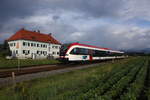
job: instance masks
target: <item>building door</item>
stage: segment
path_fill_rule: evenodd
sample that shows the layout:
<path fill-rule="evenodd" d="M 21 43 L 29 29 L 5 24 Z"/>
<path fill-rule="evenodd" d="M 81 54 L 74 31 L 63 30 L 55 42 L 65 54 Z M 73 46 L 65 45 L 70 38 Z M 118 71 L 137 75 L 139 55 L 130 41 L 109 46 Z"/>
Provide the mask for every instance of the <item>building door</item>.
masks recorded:
<path fill-rule="evenodd" d="M 31 54 L 32 59 L 36 59 L 36 54 L 34 53 Z"/>
<path fill-rule="evenodd" d="M 51 47 L 48 48 L 49 52 L 50 52 Z"/>
<path fill-rule="evenodd" d="M 12 57 L 16 57 L 15 49 L 14 51 L 13 49 L 12 56 Z"/>

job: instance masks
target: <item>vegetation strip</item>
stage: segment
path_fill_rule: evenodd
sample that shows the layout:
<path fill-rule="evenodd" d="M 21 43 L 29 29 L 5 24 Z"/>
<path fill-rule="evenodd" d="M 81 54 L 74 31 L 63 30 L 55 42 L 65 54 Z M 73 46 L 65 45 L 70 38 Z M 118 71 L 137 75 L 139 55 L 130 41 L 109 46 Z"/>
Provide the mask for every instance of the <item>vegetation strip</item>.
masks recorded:
<path fill-rule="evenodd" d="M 122 79 L 120 79 L 117 83 L 113 85 L 111 89 L 102 96 L 100 96 L 100 98 L 111 99 L 115 100 L 118 95 L 120 95 L 120 94 L 124 88 L 126 88 L 131 81 L 133 80 L 136 75 L 136 73 L 137 75 L 140 69 L 141 69 L 141 65 L 137 66 L 139 67 L 135 67 L 132 69 L 131 70 L 126 76 L 122 77 Z"/>
<path fill-rule="evenodd" d="M 135 100 L 140 96 L 140 92 L 142 91 L 144 84 L 144 80 L 146 76 L 147 62 L 140 71 L 135 80 L 131 85 L 130 83 L 130 87 L 126 90 L 128 90 L 126 94 L 125 92 L 122 97 L 121 95 L 121 100 L 127 100 L 127 99 L 131 100 Z"/>
<path fill-rule="evenodd" d="M 138 96 L 138 100 L 144 99 L 142 100 L 148 100 L 148 93 L 147 95 L 150 83 L 150 79 L 149 81 L 150 77 L 149 79 L 150 75 L 150 66 L 149 68 L 150 64 L 150 59 L 148 60 L 147 61 L 147 68 L 146 75 L 143 88 L 141 92 L 139 98 Z"/>
<path fill-rule="evenodd" d="M 135 58 L 132 58 L 124 60 L 120 62 L 113 63 L 109 63 L 102 66 L 98 66 L 90 68 L 79 70 L 57 75 L 47 77 L 47 78 L 38 79 L 26 82 L 23 82 L 18 84 L 11 87 L 1 89 L 0 92 L 0 99 L 3 100 L 7 99 L 11 96 L 13 100 L 23 100 L 21 99 L 28 100 L 90 100 L 121 100 L 139 100 L 142 91 L 145 91 L 143 87 L 144 87 L 144 83 L 145 79 L 149 72 L 147 70 L 149 66 L 148 59 L 148 57 L 139 57 Z M 146 86 L 149 90 L 146 91 L 146 95 L 148 99 L 150 91 L 150 90 L 150 86 Z"/>
<path fill-rule="evenodd" d="M 105 92 L 115 83 L 119 80 L 131 70 L 129 69 L 133 69 L 131 68 L 135 66 L 132 65 L 124 65 L 126 66 L 121 69 L 119 70 L 121 71 L 118 71 L 116 70 L 114 75 L 111 75 L 110 79 L 106 81 L 106 83 L 99 84 L 99 85 L 97 88 L 93 89 L 92 89 L 86 93 L 84 94 L 82 94 L 84 95 L 80 97 L 83 99 L 86 99 L 96 97 L 99 95 L 101 95 Z"/>
<path fill-rule="evenodd" d="M 22 60 L 13 59 L 7 60 L 9 59 L 2 59 L 0 56 L 0 69 L 5 69 L 18 68 L 18 66 L 21 68 L 26 67 L 35 66 L 35 67 L 39 65 L 43 65 L 56 64 L 61 63 L 57 60 L 55 60 L 43 59 L 36 60 L 30 59 L 20 59 Z"/>
<path fill-rule="evenodd" d="M 101 75 L 102 74 L 98 74 L 96 77 L 92 77 L 89 79 L 86 80 L 90 80 L 85 84 L 87 85 L 85 85 L 80 88 L 78 88 L 74 90 L 69 90 L 64 93 L 59 95 L 58 97 L 64 97 L 64 99 L 70 97 L 74 97 L 74 98 L 78 99 L 82 99 L 80 97 L 81 95 L 82 94 L 86 92 L 90 89 L 96 87 L 100 84 L 102 84 L 109 79 L 112 75 L 116 73 L 116 71 L 122 70 L 120 69 L 123 68 L 119 66 L 120 64 L 114 64 L 112 65 L 115 70 L 113 70 L 110 72 L 108 73 L 110 74 L 105 73 Z M 75 98 L 77 97 L 79 97 L 79 98 Z M 99 73 L 101 73 L 100 71 Z M 78 96 L 79 94 L 80 96 Z"/>
<path fill-rule="evenodd" d="M 148 100 L 150 100 L 150 59 L 149 61 L 149 66 L 148 64 L 149 69 L 148 78 L 148 89 L 147 94 Z"/>

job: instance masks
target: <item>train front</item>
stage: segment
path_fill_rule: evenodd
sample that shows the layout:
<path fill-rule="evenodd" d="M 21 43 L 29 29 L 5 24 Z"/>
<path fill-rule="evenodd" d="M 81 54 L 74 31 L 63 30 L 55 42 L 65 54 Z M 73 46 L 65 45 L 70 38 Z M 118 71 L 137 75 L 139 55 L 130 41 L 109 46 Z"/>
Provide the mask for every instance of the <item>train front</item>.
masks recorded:
<path fill-rule="evenodd" d="M 66 53 L 70 45 L 71 44 L 63 44 L 60 49 L 60 55 L 59 60 L 62 62 L 68 62 L 69 58 L 68 60 L 68 55 Z"/>

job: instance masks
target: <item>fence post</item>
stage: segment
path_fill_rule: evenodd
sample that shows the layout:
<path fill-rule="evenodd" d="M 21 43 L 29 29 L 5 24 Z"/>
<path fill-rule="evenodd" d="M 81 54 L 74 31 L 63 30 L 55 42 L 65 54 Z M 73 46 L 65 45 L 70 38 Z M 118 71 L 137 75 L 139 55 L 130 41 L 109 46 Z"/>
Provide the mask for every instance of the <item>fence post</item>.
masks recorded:
<path fill-rule="evenodd" d="M 12 76 L 13 84 L 14 86 L 16 84 L 15 79 L 15 74 L 16 73 L 12 72 Z"/>

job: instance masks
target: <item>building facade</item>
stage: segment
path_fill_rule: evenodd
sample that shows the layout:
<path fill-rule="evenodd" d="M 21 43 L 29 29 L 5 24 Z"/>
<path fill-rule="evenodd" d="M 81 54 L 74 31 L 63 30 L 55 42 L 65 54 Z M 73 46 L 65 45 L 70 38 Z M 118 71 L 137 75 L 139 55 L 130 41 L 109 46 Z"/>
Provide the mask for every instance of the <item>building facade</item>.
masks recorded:
<path fill-rule="evenodd" d="M 53 38 L 51 34 L 45 34 L 41 33 L 38 31 L 39 32 L 24 30 L 26 29 L 21 29 L 12 36 L 7 40 L 11 51 L 12 52 L 12 56 L 15 57 L 22 59 L 29 58 L 36 59 L 53 58 L 58 58 L 59 56 L 59 52 L 61 45 L 61 43 L 55 39 Z"/>

